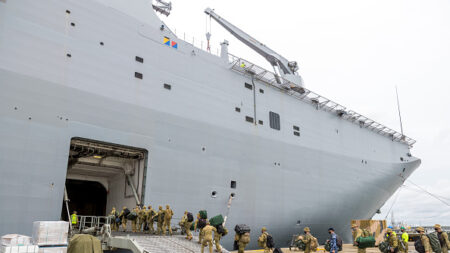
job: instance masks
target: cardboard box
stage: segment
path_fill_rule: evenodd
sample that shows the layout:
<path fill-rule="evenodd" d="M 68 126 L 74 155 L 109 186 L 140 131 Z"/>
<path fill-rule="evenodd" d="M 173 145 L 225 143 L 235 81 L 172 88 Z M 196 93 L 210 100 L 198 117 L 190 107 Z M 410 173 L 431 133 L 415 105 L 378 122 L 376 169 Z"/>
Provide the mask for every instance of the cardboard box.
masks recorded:
<path fill-rule="evenodd" d="M 8 246 L 3 245 L 1 248 L 0 252 L 3 253 L 39 253 L 39 247 L 36 245 L 17 246 Z"/>
<path fill-rule="evenodd" d="M 63 245 L 65 246 L 46 247 L 40 247 L 38 253 L 67 253 L 67 245 Z"/>
<path fill-rule="evenodd" d="M 69 223 L 64 221 L 37 221 L 33 223 L 33 229 L 32 240 L 33 244 L 41 246 L 60 245 L 67 245 L 68 239 Z"/>
<path fill-rule="evenodd" d="M 26 236 L 17 234 L 10 234 L 2 236 L 1 240 L 1 244 L 7 246 L 18 246 L 31 245 L 31 237 Z"/>

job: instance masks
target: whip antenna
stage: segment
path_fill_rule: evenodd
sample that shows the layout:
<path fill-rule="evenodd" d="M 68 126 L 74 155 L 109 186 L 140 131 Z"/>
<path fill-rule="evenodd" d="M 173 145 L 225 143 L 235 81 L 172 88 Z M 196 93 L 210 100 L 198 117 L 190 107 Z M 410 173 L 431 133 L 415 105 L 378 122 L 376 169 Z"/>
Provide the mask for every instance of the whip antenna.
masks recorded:
<path fill-rule="evenodd" d="M 403 140 L 404 136 L 402 121 L 400 107 L 398 92 L 397 86 L 395 86 L 396 92 L 397 103 L 399 118 L 401 131 L 402 137 Z"/>

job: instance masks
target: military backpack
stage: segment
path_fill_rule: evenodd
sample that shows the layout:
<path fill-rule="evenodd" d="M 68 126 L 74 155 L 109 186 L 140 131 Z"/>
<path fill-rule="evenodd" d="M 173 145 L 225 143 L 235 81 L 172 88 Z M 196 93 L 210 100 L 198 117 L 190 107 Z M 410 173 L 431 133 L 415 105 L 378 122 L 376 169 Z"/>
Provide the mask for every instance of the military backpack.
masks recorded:
<path fill-rule="evenodd" d="M 430 242 L 431 247 L 433 252 L 437 253 L 441 253 L 442 251 L 440 242 L 438 236 L 436 232 L 432 232 L 434 233 L 427 234 L 427 236 Z"/>
<path fill-rule="evenodd" d="M 414 245 L 415 249 L 418 253 L 425 253 L 425 248 L 420 237 L 415 241 Z"/>
<path fill-rule="evenodd" d="M 189 222 L 193 222 L 194 220 L 193 214 L 189 212 L 187 214 L 187 221 Z"/>
<path fill-rule="evenodd" d="M 310 248 L 313 252 L 317 251 L 319 245 L 318 244 L 318 239 L 316 237 L 312 236 L 311 237 Z"/>
<path fill-rule="evenodd" d="M 267 237 L 266 246 L 270 249 L 274 248 L 275 246 L 273 238 L 270 234 L 267 234 Z"/>
<path fill-rule="evenodd" d="M 199 229 L 203 229 L 206 225 L 207 221 L 206 223 L 206 219 L 199 219 L 198 222 L 197 226 Z"/>

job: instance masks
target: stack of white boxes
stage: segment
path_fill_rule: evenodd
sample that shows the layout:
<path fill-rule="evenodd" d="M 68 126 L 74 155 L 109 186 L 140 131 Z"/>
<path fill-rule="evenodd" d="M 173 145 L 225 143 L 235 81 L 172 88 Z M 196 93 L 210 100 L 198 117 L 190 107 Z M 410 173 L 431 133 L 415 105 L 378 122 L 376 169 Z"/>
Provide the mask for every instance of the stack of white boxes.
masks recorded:
<path fill-rule="evenodd" d="M 31 241 L 31 238 L 27 236 L 16 234 L 10 234 L 2 236 L 1 241 L 1 247 L 0 252 L 3 253 L 38 253 L 39 249 L 38 245 L 33 245 Z"/>
<path fill-rule="evenodd" d="M 32 239 L 32 243 L 39 246 L 39 253 L 67 253 L 68 235 L 69 227 L 69 223 L 64 221 L 38 221 L 33 223 L 33 230 Z"/>

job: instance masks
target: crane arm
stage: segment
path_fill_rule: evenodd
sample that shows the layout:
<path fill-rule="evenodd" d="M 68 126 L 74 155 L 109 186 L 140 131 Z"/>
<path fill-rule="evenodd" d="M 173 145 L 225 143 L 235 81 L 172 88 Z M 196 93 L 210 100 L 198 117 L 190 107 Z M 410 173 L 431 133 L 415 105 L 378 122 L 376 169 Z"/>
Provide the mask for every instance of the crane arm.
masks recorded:
<path fill-rule="evenodd" d="M 285 58 L 278 54 L 274 51 L 252 37 L 217 14 L 211 9 L 207 8 L 204 12 L 216 21 L 238 39 L 245 44 L 254 50 L 266 59 L 273 66 L 277 67 L 281 70 L 283 74 L 291 75 L 296 74 L 298 67 L 296 62 L 290 62 Z"/>

